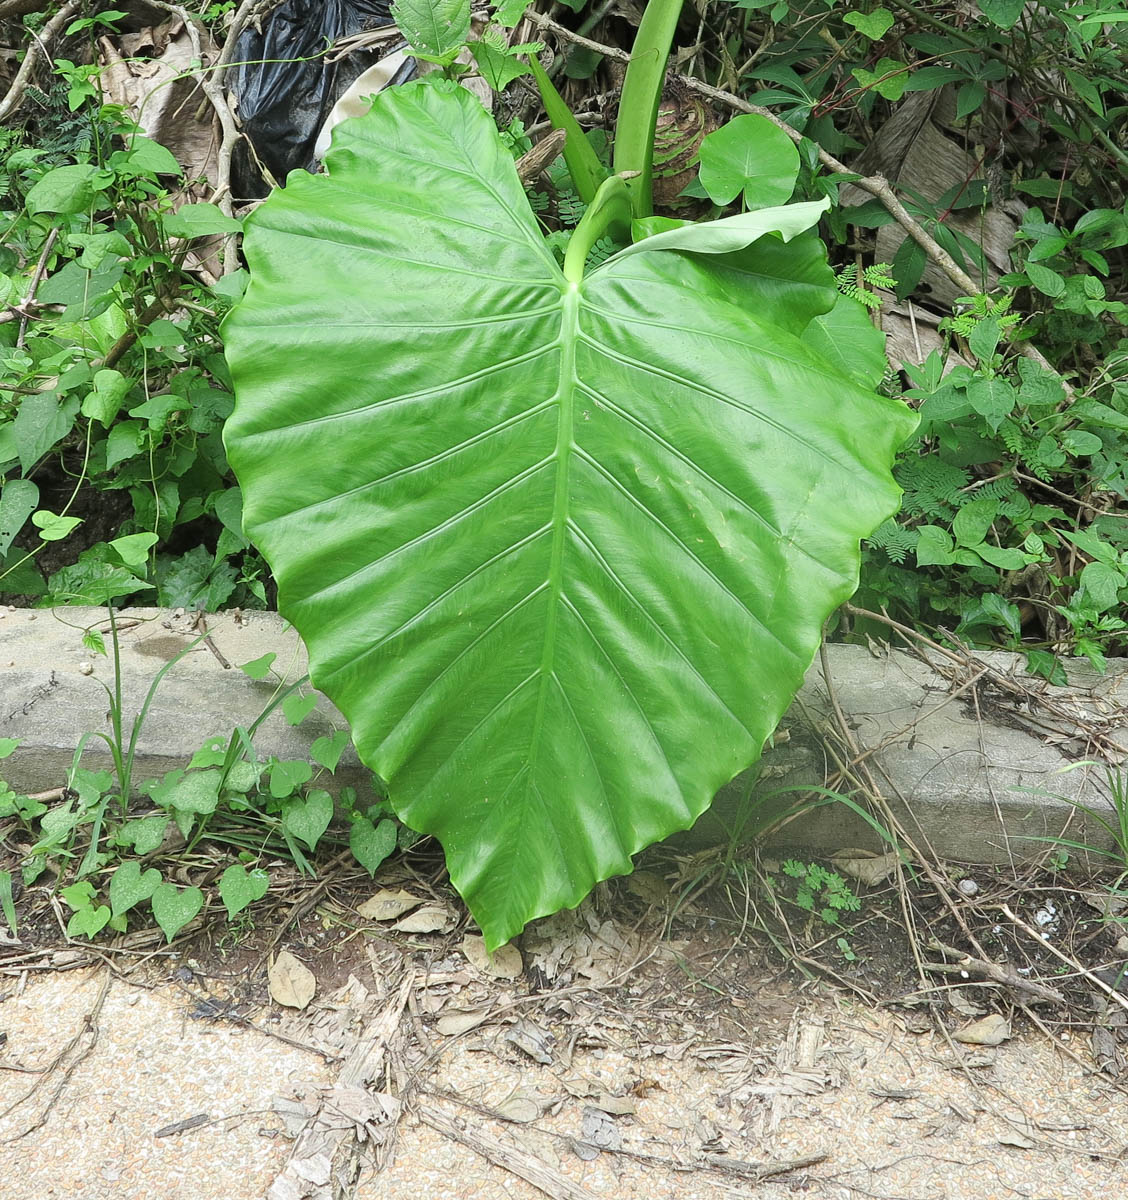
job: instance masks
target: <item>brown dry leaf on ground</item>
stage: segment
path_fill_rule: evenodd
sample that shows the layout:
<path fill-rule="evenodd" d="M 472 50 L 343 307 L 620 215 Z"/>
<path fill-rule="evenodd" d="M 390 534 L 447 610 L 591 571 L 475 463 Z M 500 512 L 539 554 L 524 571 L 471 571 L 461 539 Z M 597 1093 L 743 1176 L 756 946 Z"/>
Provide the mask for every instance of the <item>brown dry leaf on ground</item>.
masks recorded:
<path fill-rule="evenodd" d="M 994 1047 L 1000 1045 L 1011 1036 L 1009 1021 L 999 1014 L 990 1014 L 956 1031 L 952 1035 L 954 1040 L 964 1044 Z"/>
<path fill-rule="evenodd" d="M 270 994 L 277 1003 L 293 1008 L 304 1009 L 312 999 L 316 991 L 316 979 L 312 972 L 292 954 L 288 951 L 283 950 L 272 961 L 268 970 L 268 979 Z"/>
<path fill-rule="evenodd" d="M 511 943 L 501 946 L 492 955 L 487 949 L 484 939 L 480 936 L 467 934 L 461 944 L 461 948 L 470 964 L 491 978 L 504 979 L 514 979 L 520 976 L 524 968 L 524 964 L 520 950 Z"/>
<path fill-rule="evenodd" d="M 423 897 L 414 895 L 402 889 L 382 888 L 367 900 L 358 906 L 357 911 L 361 917 L 369 920 L 382 921 L 393 920 L 425 903 Z"/>

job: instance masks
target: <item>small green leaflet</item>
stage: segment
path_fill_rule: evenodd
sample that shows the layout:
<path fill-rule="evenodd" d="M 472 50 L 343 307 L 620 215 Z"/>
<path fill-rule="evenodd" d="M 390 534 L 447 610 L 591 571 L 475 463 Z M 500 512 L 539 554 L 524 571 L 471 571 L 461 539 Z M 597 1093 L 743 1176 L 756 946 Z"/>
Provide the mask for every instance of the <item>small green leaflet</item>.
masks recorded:
<path fill-rule="evenodd" d="M 993 23 L 1003 30 L 1010 30 L 1017 22 L 1025 6 L 1025 0 L 978 0 L 978 6 L 981 13 Z"/>
<path fill-rule="evenodd" d="M 288 802 L 284 809 L 283 818 L 283 826 L 285 830 L 305 843 L 310 850 L 314 849 L 332 820 L 334 807 L 331 795 L 322 789 L 311 790 L 306 800 L 294 799 Z"/>
<path fill-rule="evenodd" d="M 98 370 L 94 377 L 94 389 L 82 400 L 81 413 L 89 419 L 97 419 L 104 427 L 109 427 L 118 413 L 131 385 L 131 381 L 119 372 L 112 369 Z"/>
<path fill-rule="evenodd" d="M 872 71 L 859 67 L 854 69 L 853 74 L 863 89 L 872 89 L 885 99 L 896 102 L 904 95 L 909 79 L 909 69 L 907 63 L 883 56 Z"/>
<path fill-rule="evenodd" d="M 82 522 L 82 518 L 72 517 L 56 514 L 48 510 L 40 510 L 33 513 L 31 518 L 32 522 L 39 530 L 39 537 L 44 541 L 53 541 L 62 540 Z"/>
<path fill-rule="evenodd" d="M 310 747 L 310 757 L 321 766 L 331 772 L 335 771 L 343 751 L 349 740 L 349 733 L 345 730 L 337 730 L 333 734 L 317 737 Z"/>
<path fill-rule="evenodd" d="M 272 760 L 270 767 L 269 788 L 271 796 L 277 799 L 285 798 L 291 795 L 302 785 L 312 778 L 312 766 L 304 760 Z"/>
<path fill-rule="evenodd" d="M 155 533 L 139 533 L 127 535 L 114 539 L 108 543 L 124 564 L 138 571 L 144 571 L 147 565 L 149 551 L 159 539 Z"/>
<path fill-rule="evenodd" d="M 224 872 L 219 881 L 218 890 L 230 919 L 266 894 L 270 882 L 268 872 L 261 867 L 249 871 L 242 865 L 230 865 Z"/>
<path fill-rule="evenodd" d="M 452 61 L 470 36 L 470 0 L 398 0 L 391 6 L 391 14 L 400 31 L 418 57 L 434 61 Z"/>
<path fill-rule="evenodd" d="M 182 768 L 168 773 L 161 782 L 148 785 L 148 793 L 159 806 L 180 812 L 204 815 L 214 812 L 218 802 L 218 789 L 221 773 L 218 769 L 185 772 Z"/>
<path fill-rule="evenodd" d="M 500 49 L 489 40 L 484 38 L 470 43 L 470 49 L 482 77 L 495 92 L 502 92 L 513 80 L 530 73 L 530 68 L 515 55 L 519 50 L 527 52 L 533 47 L 515 47 L 511 49 Z"/>
<path fill-rule="evenodd" d="M 316 706 L 318 698 L 316 694 L 305 696 L 295 693 L 286 698 L 282 704 L 283 713 L 288 723 L 292 726 L 299 726 Z"/>
<path fill-rule="evenodd" d="M 109 898 L 113 916 L 121 915 L 143 900 L 150 899 L 162 881 L 160 872 L 152 868 L 142 871 L 140 862 L 136 859 L 127 859 L 120 864 L 111 879 L 109 889 Z"/>
<path fill-rule="evenodd" d="M 216 205 L 209 203 L 197 203 L 182 205 L 176 212 L 165 215 L 161 220 L 166 234 L 190 239 L 210 235 L 242 232 L 242 222 L 223 213 Z"/>
<path fill-rule="evenodd" d="M 354 821 L 350 830 L 349 845 L 356 860 L 372 875 L 393 851 L 397 843 L 397 824 L 391 819 L 383 819 L 376 825 L 366 818 L 362 817 Z"/>
<path fill-rule="evenodd" d="M 239 669 L 250 678 L 254 680 L 264 680 L 270 672 L 273 663 L 277 656 L 275 652 L 269 652 L 252 661 L 239 665 Z"/>
<path fill-rule="evenodd" d="M 116 839 L 118 844 L 124 846 L 131 846 L 139 856 L 150 853 L 161 847 L 168 824 L 168 818 L 162 814 L 127 821 L 121 828 Z"/>
<path fill-rule="evenodd" d="M 878 8 L 866 13 L 853 11 L 844 15 L 843 19 L 844 23 L 851 25 L 871 41 L 878 41 L 891 29 L 895 22 L 894 15 L 884 8 Z"/>
<path fill-rule="evenodd" d="M 166 936 L 166 941 L 171 942 L 177 933 L 197 915 L 203 906 L 204 898 L 202 891 L 196 887 L 179 888 L 165 881 L 153 893 L 151 901 L 152 909 L 155 920 Z"/>
<path fill-rule="evenodd" d="M 727 205 L 743 193 L 745 206 L 750 209 L 763 209 L 785 204 L 792 196 L 800 164 L 798 149 L 793 141 L 767 118 L 756 114 L 743 114 L 736 117 L 704 139 L 699 150 L 701 184 L 715 204 Z"/>
<path fill-rule="evenodd" d="M 92 940 L 111 920 L 111 909 L 107 906 L 102 906 L 84 908 L 77 910 L 68 921 L 66 930 L 68 937 L 85 936 Z"/>

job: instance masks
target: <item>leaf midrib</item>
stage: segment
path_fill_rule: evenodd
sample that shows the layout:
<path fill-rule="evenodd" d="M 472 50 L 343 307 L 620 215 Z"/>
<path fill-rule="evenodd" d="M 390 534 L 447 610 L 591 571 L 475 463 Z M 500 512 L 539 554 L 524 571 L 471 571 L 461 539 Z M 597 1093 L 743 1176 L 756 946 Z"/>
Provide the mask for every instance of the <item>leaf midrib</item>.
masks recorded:
<path fill-rule="evenodd" d="M 555 675 L 556 636 L 563 589 L 563 559 L 569 524 L 569 469 L 574 447 L 574 402 L 577 383 L 576 362 L 580 301 L 579 285 L 572 283 L 567 285 L 562 297 L 560 330 L 558 337 L 560 360 L 556 398 L 559 408 L 556 444 L 552 456 L 556 464 L 556 473 L 551 520 L 552 538 L 547 586 L 547 611 L 539 674 L 537 704 L 531 731 L 528 765 L 528 778 L 535 783 L 535 770 L 541 743 L 549 688 Z"/>

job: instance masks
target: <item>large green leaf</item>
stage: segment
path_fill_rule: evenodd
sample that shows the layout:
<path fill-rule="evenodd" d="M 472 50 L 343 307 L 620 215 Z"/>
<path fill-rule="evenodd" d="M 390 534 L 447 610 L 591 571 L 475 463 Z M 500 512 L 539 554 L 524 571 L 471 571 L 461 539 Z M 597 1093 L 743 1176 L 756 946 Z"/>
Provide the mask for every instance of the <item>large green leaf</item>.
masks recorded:
<path fill-rule="evenodd" d="M 806 327 L 836 302 L 823 247 L 808 234 L 787 243 L 759 228 L 752 247 L 724 255 L 634 247 L 569 285 L 543 241 L 510 159 L 478 101 L 448 84 L 419 83 L 381 93 L 369 115 L 338 127 L 325 178 L 297 173 L 248 220 L 249 289 L 225 328 L 238 402 L 225 432 L 229 458 L 243 488 L 245 527 L 276 571 L 280 607 L 308 643 L 312 681 L 346 713 L 361 758 L 385 779 L 398 815 L 442 840 L 452 878 L 495 947 L 536 916 L 578 903 L 596 881 L 631 869 L 631 854 L 697 819 L 720 786 L 756 759 L 815 655 L 824 618 L 856 587 L 860 540 L 897 508 L 889 463 L 915 420 L 901 405 L 867 391 L 803 340 Z"/>

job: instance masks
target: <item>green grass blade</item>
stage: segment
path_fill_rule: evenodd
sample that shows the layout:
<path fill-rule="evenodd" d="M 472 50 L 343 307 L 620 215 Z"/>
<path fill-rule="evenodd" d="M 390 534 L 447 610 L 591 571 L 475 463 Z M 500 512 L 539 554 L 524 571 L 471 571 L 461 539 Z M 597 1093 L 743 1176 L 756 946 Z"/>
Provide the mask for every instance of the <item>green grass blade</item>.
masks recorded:
<path fill-rule="evenodd" d="M 10 871 L 4 870 L 0 872 L 0 906 L 3 912 L 5 920 L 13 936 L 18 937 L 17 919 L 14 904 L 12 876 Z"/>
<path fill-rule="evenodd" d="M 565 131 L 566 139 L 563 155 L 577 192 L 586 205 L 592 202 L 600 185 L 607 177 L 608 173 L 570 110 L 535 57 L 530 54 L 529 61 L 546 113 L 554 128 Z"/>
<path fill-rule="evenodd" d="M 628 181 L 635 216 L 641 218 L 652 214 L 652 167 L 654 134 L 669 53 L 682 5 L 682 0 L 650 0 L 643 15 L 633 47 L 621 94 L 614 148 L 613 169 L 615 173 L 638 172 L 638 176 Z"/>

